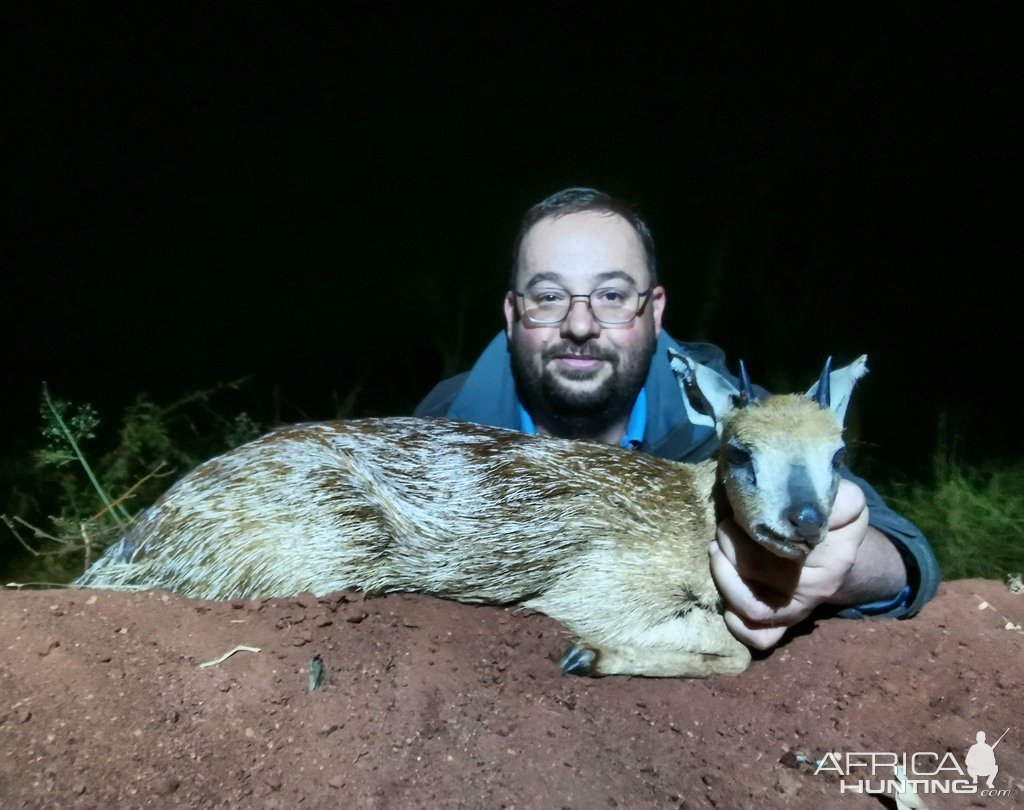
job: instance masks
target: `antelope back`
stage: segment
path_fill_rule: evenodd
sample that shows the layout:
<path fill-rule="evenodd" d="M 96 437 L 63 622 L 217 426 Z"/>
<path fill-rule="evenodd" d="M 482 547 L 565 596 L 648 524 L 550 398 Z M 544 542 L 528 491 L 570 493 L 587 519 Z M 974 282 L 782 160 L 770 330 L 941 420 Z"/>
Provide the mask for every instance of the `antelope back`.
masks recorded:
<path fill-rule="evenodd" d="M 607 445 L 542 438 L 468 423 L 398 417 L 285 426 L 194 469 L 141 516 L 135 527 L 80 579 L 77 585 L 131 590 L 160 587 L 203 598 L 263 597 L 310 591 L 321 594 L 352 586 L 370 593 L 417 591 L 473 602 L 507 603 L 522 600 L 542 592 L 578 565 L 581 558 L 608 548 L 650 547 L 689 570 L 706 561 L 706 541 L 715 524 L 710 494 L 715 475 L 711 465 L 684 465 Z"/>

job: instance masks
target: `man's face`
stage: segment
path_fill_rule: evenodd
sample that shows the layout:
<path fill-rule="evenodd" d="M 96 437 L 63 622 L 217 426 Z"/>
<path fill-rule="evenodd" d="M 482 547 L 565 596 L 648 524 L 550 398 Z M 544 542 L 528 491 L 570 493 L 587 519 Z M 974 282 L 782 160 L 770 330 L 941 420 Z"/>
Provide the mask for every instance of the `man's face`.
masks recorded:
<path fill-rule="evenodd" d="M 523 302 L 512 293 L 551 288 L 564 290 L 573 295 L 585 295 L 601 287 L 631 285 L 640 292 L 651 284 L 642 243 L 630 223 L 615 214 L 584 212 L 539 221 L 528 232 L 522 244 L 516 278 L 516 290 L 506 296 L 504 308 L 515 376 L 527 405 L 538 416 L 578 423 L 576 432 L 586 436 L 588 423 L 615 420 L 630 408 L 645 379 L 660 327 L 665 300 L 663 288 L 656 287 L 644 304 L 644 313 L 626 325 L 606 326 L 597 321 L 583 299 L 574 299 L 567 318 L 558 325 L 538 326 L 522 316 Z"/>

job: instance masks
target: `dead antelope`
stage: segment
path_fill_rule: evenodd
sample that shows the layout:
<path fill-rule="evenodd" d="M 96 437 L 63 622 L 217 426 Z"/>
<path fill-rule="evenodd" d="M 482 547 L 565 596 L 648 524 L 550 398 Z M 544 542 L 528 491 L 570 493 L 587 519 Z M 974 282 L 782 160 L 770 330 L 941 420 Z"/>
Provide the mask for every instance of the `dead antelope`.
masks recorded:
<path fill-rule="evenodd" d="M 725 627 L 718 593 L 710 573 L 707 547 L 722 516 L 716 514 L 714 490 L 721 482 L 740 526 L 781 557 L 800 558 L 824 538 L 839 479 L 843 417 L 855 380 L 865 372 L 865 357 L 831 375 L 828 367 L 807 395 L 774 396 L 756 402 L 744 371 L 741 391 L 713 371 L 674 351 L 671 361 L 693 421 L 714 424 L 723 445 L 718 463 L 682 464 L 602 444 L 542 438 L 473 424 L 410 418 L 384 418 L 285 426 L 195 468 L 143 514 L 129 533 L 76 582 L 79 587 L 137 590 L 163 588 L 194 597 L 213 599 L 270 597 L 358 588 L 371 595 L 410 590 L 471 603 L 518 603 L 557 619 L 581 640 L 561 661 L 568 673 L 699 677 L 745 670 L 750 653 Z"/>

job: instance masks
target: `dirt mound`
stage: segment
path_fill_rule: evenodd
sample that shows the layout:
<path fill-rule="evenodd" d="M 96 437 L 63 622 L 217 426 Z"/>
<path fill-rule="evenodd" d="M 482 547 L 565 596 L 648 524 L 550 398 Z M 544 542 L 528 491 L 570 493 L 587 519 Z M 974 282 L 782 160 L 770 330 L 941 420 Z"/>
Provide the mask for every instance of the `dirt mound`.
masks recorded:
<path fill-rule="evenodd" d="M 8 592 L 0 594 L 0 796 L 4 807 L 497 807 L 879 808 L 879 799 L 840 791 L 842 775 L 803 764 L 797 754 L 816 759 L 831 751 L 951 752 L 960 764 L 981 730 L 991 743 L 1009 727 L 995 754 L 1000 768 L 995 785 L 1009 796 L 931 796 L 927 807 L 1014 807 L 1024 802 L 1024 665 L 1024 600 L 996 581 L 966 580 L 944 585 L 938 598 L 913 621 L 828 621 L 756 663 L 742 676 L 696 681 L 626 678 L 590 679 L 562 676 L 556 662 L 568 643 L 562 627 L 545 617 L 408 595 L 366 600 L 357 594 L 219 603 L 183 599 L 161 592 L 128 595 L 99 591 Z M 324 685 L 309 692 L 309 668 L 315 655 L 326 665 Z M 240 651 L 215 666 L 200 667 L 239 645 L 259 648 L 259 652 Z"/>

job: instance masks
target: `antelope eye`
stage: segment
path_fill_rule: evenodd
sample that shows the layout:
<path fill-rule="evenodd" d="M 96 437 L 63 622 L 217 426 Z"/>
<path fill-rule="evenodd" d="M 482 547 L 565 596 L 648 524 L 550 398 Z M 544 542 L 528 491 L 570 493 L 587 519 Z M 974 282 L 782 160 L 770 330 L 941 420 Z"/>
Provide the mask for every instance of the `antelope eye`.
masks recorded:
<path fill-rule="evenodd" d="M 727 457 L 730 464 L 734 466 L 742 466 L 750 464 L 752 460 L 751 452 L 748 448 L 741 445 L 729 443 L 726 446 Z"/>
<path fill-rule="evenodd" d="M 844 447 L 838 450 L 833 457 L 832 462 L 833 467 L 838 468 L 844 463 L 846 452 L 846 448 Z"/>

